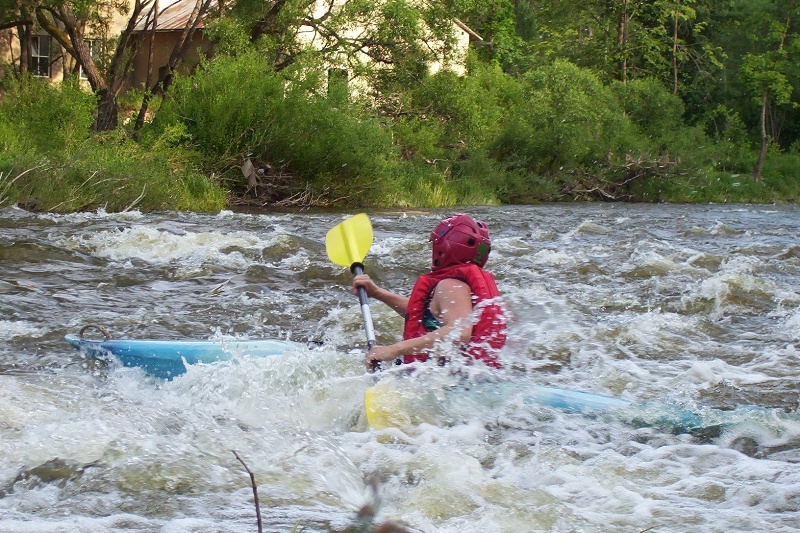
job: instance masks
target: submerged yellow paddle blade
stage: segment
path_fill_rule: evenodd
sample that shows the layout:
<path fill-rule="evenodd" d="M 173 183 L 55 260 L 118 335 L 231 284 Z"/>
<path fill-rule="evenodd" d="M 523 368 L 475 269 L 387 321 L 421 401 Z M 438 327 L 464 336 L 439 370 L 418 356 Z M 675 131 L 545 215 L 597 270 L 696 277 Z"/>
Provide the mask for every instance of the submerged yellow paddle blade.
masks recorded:
<path fill-rule="evenodd" d="M 335 265 L 349 267 L 354 263 L 361 263 L 366 256 L 372 244 L 373 236 L 372 226 L 368 217 L 364 212 L 351 217 L 329 230 L 326 236 L 326 247 L 329 258 Z"/>
<path fill-rule="evenodd" d="M 407 412 L 407 402 L 393 384 L 381 383 L 368 388 L 365 393 L 365 406 L 368 425 L 374 429 L 384 429 L 390 427 L 406 429 L 414 424 Z"/>

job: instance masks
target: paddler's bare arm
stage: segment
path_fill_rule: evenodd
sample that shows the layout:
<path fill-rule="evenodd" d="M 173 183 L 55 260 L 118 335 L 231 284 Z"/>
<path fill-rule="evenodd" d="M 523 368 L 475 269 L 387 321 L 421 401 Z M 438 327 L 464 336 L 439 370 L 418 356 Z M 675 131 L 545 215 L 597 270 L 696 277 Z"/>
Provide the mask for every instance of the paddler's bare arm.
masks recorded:
<path fill-rule="evenodd" d="M 385 361 L 392 360 L 402 355 L 420 353 L 431 348 L 438 342 L 444 340 L 453 341 L 457 344 L 469 342 L 472 332 L 472 326 L 468 323 L 468 318 L 472 311 L 472 294 L 468 285 L 463 281 L 452 279 L 445 279 L 438 283 L 429 307 L 433 315 L 443 324 L 440 328 L 419 337 L 402 341 L 388 346 L 376 346 L 366 354 L 367 367 L 371 367 L 372 361 Z M 458 330 L 457 337 L 453 339 L 454 330 Z"/>
<path fill-rule="evenodd" d="M 353 284 L 353 292 L 356 292 L 357 287 L 362 286 L 365 288 L 368 297 L 375 298 L 389 306 L 402 316 L 405 316 L 408 303 L 408 298 L 379 287 L 374 282 L 368 274 L 361 274 L 354 277 Z"/>

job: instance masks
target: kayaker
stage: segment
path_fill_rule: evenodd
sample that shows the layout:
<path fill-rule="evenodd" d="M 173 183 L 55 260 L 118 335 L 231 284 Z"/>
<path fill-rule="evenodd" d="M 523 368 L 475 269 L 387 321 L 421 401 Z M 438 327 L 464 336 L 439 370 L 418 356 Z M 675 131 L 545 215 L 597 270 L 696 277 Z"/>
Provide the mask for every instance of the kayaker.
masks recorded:
<path fill-rule="evenodd" d="M 496 352 L 505 344 L 505 321 L 501 307 L 495 299 L 500 295 L 492 275 L 483 269 L 492 246 L 487 226 L 468 215 L 458 214 L 441 221 L 431 233 L 432 251 L 432 271 L 418 278 L 408 298 L 380 287 L 366 274 L 357 275 L 353 282 L 353 291 L 363 285 L 368 296 L 382 301 L 405 318 L 403 340 L 391 345 L 373 347 L 365 356 L 367 367 L 372 368 L 374 362 L 396 360 L 408 363 L 427 360 L 432 349 L 438 342 L 453 343 L 461 347 L 464 354 L 493 368 L 501 368 Z"/>

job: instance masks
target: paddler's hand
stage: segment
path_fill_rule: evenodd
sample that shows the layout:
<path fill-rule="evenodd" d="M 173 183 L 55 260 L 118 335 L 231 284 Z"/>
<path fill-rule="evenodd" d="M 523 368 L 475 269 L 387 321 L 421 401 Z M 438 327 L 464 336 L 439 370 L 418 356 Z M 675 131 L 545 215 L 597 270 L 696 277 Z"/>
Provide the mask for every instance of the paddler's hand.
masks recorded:
<path fill-rule="evenodd" d="M 359 287 L 364 287 L 368 297 L 377 299 L 390 307 L 403 317 L 407 312 L 408 298 L 387 290 L 380 287 L 366 274 L 359 274 L 354 277 L 352 288 L 354 294 L 357 294 Z"/>
<path fill-rule="evenodd" d="M 385 346 L 377 345 L 368 351 L 365 356 L 365 361 L 367 370 L 372 371 L 376 365 L 384 361 L 390 361 L 396 359 L 397 355 L 397 352 L 393 345 Z"/>
<path fill-rule="evenodd" d="M 365 274 L 359 274 L 354 277 L 352 286 L 353 288 L 353 293 L 357 294 L 358 287 L 364 287 L 366 291 L 368 297 L 373 297 L 377 294 L 380 289 L 374 282 L 369 275 Z"/>

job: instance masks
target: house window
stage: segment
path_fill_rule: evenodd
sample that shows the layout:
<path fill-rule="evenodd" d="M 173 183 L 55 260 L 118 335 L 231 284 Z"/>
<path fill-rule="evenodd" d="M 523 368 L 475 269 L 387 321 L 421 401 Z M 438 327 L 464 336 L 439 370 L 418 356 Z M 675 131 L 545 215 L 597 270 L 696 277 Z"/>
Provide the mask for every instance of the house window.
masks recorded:
<path fill-rule="evenodd" d="M 32 39 L 30 72 L 35 76 L 44 77 L 50 77 L 50 36 L 33 36 Z"/>
<path fill-rule="evenodd" d="M 99 40 L 95 39 L 87 39 L 84 41 L 88 48 L 89 48 L 90 56 L 93 60 L 97 60 L 100 45 Z M 88 78 L 82 65 L 79 68 L 79 75 L 81 80 L 87 80 Z"/>

